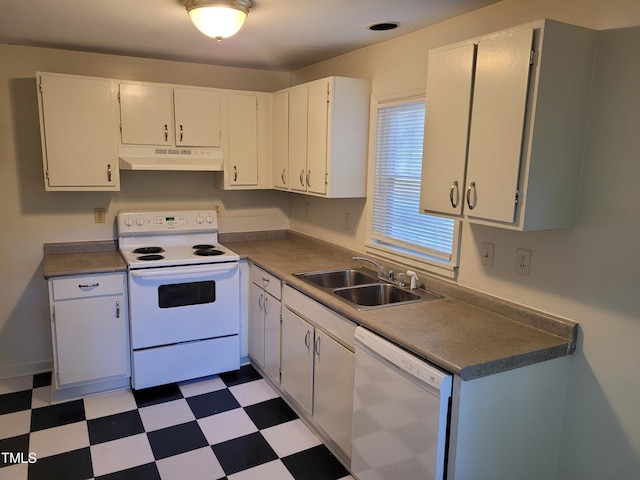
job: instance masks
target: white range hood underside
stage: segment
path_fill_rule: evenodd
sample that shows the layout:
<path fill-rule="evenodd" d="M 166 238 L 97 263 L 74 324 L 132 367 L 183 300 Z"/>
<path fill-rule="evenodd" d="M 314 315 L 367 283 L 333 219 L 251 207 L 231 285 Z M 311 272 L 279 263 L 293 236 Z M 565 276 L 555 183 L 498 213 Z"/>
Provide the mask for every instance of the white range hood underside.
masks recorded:
<path fill-rule="evenodd" d="M 219 149 L 160 147 L 136 147 L 119 147 L 119 165 L 121 170 L 154 170 L 177 171 L 223 171 L 223 151 Z"/>

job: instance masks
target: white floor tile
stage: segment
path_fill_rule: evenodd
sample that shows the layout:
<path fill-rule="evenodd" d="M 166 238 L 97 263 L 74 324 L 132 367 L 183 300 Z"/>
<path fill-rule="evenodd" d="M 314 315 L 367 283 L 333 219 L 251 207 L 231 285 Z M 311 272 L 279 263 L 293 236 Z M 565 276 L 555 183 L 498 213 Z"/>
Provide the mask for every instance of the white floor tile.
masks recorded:
<path fill-rule="evenodd" d="M 144 427 L 147 432 L 192 421 L 196 419 L 186 400 L 180 399 L 140 408 L 139 411 Z"/>
<path fill-rule="evenodd" d="M 154 461 L 154 457 L 149 443 L 146 434 L 143 433 L 108 442 L 103 443 L 91 446 L 91 454 L 93 466 L 94 476 L 99 476 L 149 463 Z"/>
<path fill-rule="evenodd" d="M 210 446 L 162 459 L 156 462 L 162 480 L 211 480 L 223 478 L 225 474 L 213 451 Z"/>
<path fill-rule="evenodd" d="M 21 411 L 0 415 L 0 439 L 10 438 L 16 436 L 29 433 L 31 420 L 31 410 L 25 410 Z"/>
<path fill-rule="evenodd" d="M 51 405 L 51 386 L 45 386 L 43 387 L 34 388 L 32 392 L 32 409 L 39 408 Z"/>
<path fill-rule="evenodd" d="M 84 398 L 85 413 L 87 420 L 93 419 L 124 412 L 137 409 L 137 407 L 134 396 L 131 391 L 126 389 L 91 396 Z"/>
<path fill-rule="evenodd" d="M 18 377 L 6 379 L 0 379 L 0 395 L 9 393 L 13 393 L 25 390 L 31 389 L 33 385 L 33 376 L 29 375 L 29 376 Z"/>
<path fill-rule="evenodd" d="M 216 376 L 206 380 L 198 379 L 179 383 L 179 387 L 184 397 L 189 397 L 224 389 L 226 386 L 223 381 L 218 377 Z"/>
<path fill-rule="evenodd" d="M 275 460 L 228 476 L 228 480 L 293 480 L 294 478 L 280 460 Z"/>
<path fill-rule="evenodd" d="M 88 447 L 90 443 L 86 421 L 69 424 L 30 433 L 29 444 L 29 451 L 35 453 L 38 459 L 82 448 Z"/>
<path fill-rule="evenodd" d="M 229 389 L 241 406 L 246 406 L 274 398 L 278 397 L 278 395 L 268 383 L 263 379 L 253 381 L 229 387 Z"/>
<path fill-rule="evenodd" d="M 262 434 L 279 457 L 284 457 L 321 444 L 321 442 L 318 438 L 299 418 L 291 421 L 268 428 L 261 431 Z"/>
<path fill-rule="evenodd" d="M 257 431 L 257 428 L 243 409 L 238 408 L 229 411 L 198 419 L 198 423 L 206 438 L 210 445 L 214 445 L 231 439 L 240 437 Z"/>
<path fill-rule="evenodd" d="M 28 480 L 28 464 L 16 464 L 6 467 L 0 468 L 0 480 Z"/>

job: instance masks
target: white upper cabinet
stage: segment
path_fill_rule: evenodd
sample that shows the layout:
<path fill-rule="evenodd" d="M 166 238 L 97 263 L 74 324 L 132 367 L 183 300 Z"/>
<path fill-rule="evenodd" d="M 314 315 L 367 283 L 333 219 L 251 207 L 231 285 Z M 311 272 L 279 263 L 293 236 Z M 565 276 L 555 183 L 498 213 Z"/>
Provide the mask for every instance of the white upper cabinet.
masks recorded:
<path fill-rule="evenodd" d="M 272 95 L 267 93 L 245 91 L 223 91 L 222 95 L 223 127 L 223 139 L 222 143 L 225 163 L 223 188 L 228 190 L 253 189 L 265 189 L 272 187 L 271 168 L 271 121 L 272 113 L 271 109 Z"/>
<path fill-rule="evenodd" d="M 281 91 L 273 95 L 272 129 L 273 133 L 272 144 L 272 180 L 273 188 L 287 190 L 289 189 L 289 146 L 288 142 L 289 136 L 288 132 L 289 128 L 289 91 Z"/>
<path fill-rule="evenodd" d="M 465 42 L 432 50 L 429 54 L 421 199 L 421 212 L 461 217 L 468 221 L 518 230 L 535 230 L 571 227 L 575 222 L 593 62 L 593 34 L 591 30 L 547 20 Z"/>
<path fill-rule="evenodd" d="M 201 147 L 220 147 L 221 142 L 220 111 L 220 93 L 216 90 L 166 86 L 136 83 L 120 83 L 121 140 L 123 144 L 136 145 L 157 145 Z"/>
<path fill-rule="evenodd" d="M 274 184 L 278 184 L 277 176 L 290 182 L 288 188 L 292 191 L 333 198 L 366 197 L 366 173 L 370 94 L 370 81 L 343 77 L 329 77 L 293 87 L 288 90 L 288 178 L 281 162 L 273 172 Z M 282 143 L 282 132 L 286 124 L 282 121 L 274 126 L 274 134 Z"/>
<path fill-rule="evenodd" d="M 118 162 L 118 114 L 117 91 L 115 81 L 111 79 L 44 73 L 37 72 L 37 79 L 39 91 L 38 98 L 45 185 L 46 191 L 116 191 L 120 189 Z"/>

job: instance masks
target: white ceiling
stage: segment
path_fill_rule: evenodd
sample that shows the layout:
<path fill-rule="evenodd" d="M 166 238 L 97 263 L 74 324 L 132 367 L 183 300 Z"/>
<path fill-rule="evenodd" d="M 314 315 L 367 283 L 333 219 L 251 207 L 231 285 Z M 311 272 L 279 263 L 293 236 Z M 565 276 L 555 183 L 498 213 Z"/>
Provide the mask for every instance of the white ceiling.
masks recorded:
<path fill-rule="evenodd" d="M 289 71 L 369 45 L 408 33 L 499 1 L 495 0 L 256 0 L 243 27 L 239 33 L 218 45 L 215 40 L 201 34 L 191 22 L 180 0 L 0 0 L 0 43 L 47 47 L 211 64 Z M 367 29 L 370 24 L 385 21 L 400 22 L 400 28 L 385 32 L 374 32 Z"/>

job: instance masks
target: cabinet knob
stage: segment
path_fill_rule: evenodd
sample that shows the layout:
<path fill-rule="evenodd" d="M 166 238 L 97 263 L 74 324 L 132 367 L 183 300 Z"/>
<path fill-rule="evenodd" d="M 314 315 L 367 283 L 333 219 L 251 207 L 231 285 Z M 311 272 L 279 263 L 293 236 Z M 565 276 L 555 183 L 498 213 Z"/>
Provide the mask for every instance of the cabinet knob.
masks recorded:
<path fill-rule="evenodd" d="M 165 142 L 168 141 L 168 124 L 164 124 L 164 138 Z"/>
<path fill-rule="evenodd" d="M 180 133 L 179 141 L 182 142 L 183 140 L 183 125 L 179 125 Z"/>

